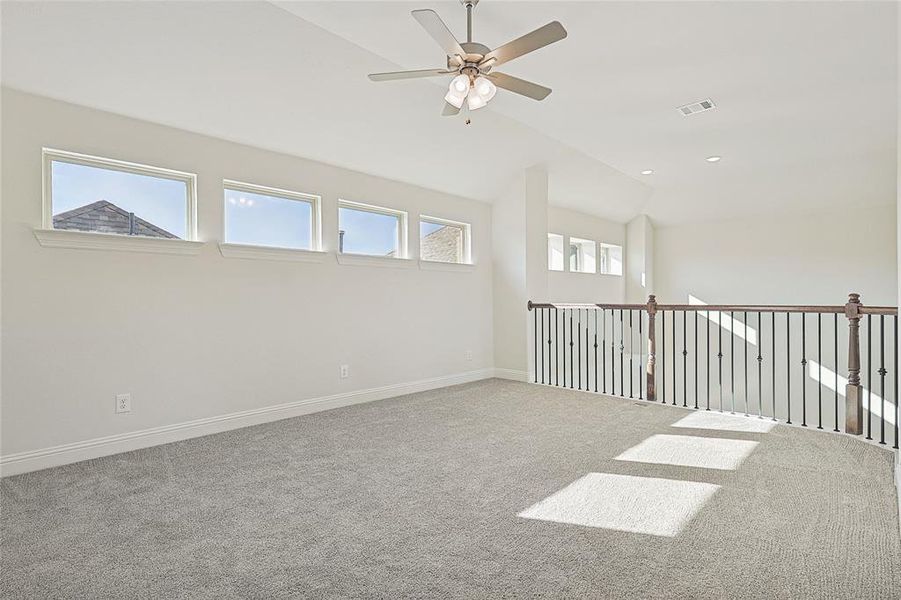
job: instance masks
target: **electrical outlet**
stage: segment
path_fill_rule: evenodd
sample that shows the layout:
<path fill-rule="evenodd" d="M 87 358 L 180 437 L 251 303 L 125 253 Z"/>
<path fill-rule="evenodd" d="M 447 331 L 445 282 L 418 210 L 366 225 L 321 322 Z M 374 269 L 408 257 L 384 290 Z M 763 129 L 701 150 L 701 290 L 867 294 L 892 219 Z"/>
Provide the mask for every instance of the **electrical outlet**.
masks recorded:
<path fill-rule="evenodd" d="M 347 365 L 340 365 L 339 370 L 339 375 L 341 379 L 345 379 L 349 377 L 349 366 Z"/>
<path fill-rule="evenodd" d="M 127 413 L 131 412 L 131 394 L 118 394 L 116 397 L 116 413 Z"/>
<path fill-rule="evenodd" d="M 471 350 L 467 350 L 464 356 L 466 361 L 472 361 L 473 359 L 473 353 Z"/>

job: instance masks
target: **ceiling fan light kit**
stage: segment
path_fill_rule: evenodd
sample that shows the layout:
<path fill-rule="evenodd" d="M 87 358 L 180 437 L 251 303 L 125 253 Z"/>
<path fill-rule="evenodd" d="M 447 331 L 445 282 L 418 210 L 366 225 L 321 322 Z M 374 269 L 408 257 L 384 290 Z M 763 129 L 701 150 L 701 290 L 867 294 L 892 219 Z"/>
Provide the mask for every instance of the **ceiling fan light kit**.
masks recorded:
<path fill-rule="evenodd" d="M 483 44 L 472 41 L 472 12 L 479 0 L 460 0 L 467 12 L 467 41 L 462 43 L 457 40 L 434 10 L 413 10 L 412 15 L 445 52 L 447 68 L 369 74 L 371 81 L 383 81 L 453 75 L 446 94 L 443 116 L 457 115 L 465 103 L 470 112 L 486 106 L 500 88 L 540 101 L 547 97 L 551 92 L 549 88 L 499 72 L 493 71 L 495 67 L 565 38 L 567 33 L 561 24 L 555 21 L 492 50 Z"/>

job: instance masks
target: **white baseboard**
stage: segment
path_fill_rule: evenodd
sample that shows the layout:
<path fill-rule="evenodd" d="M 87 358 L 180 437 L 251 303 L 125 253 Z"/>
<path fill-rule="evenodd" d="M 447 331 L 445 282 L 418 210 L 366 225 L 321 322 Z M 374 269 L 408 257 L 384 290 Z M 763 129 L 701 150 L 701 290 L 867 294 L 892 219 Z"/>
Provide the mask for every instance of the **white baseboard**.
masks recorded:
<path fill-rule="evenodd" d="M 185 422 L 13 454 L 0 457 L 0 476 L 8 476 L 72 463 L 90 459 L 212 434 L 331 409 L 490 378 L 497 375 L 494 369 L 484 369 L 451 375 L 308 399 Z"/>
<path fill-rule="evenodd" d="M 494 368 L 494 377 L 498 378 L 524 382 L 528 382 L 528 374 L 526 371 L 512 370 L 514 369 Z"/>

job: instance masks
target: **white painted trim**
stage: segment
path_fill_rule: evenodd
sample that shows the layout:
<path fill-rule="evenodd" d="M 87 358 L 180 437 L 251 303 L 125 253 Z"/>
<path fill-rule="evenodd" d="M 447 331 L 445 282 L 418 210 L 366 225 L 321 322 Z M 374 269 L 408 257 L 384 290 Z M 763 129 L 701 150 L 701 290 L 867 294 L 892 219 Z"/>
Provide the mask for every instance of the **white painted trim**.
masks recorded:
<path fill-rule="evenodd" d="M 358 211 L 369 212 L 394 217 L 398 219 L 398 234 L 396 254 L 405 259 L 409 256 L 408 232 L 409 224 L 408 214 L 406 211 L 384 207 L 356 201 L 339 198 L 337 206 L 339 231 L 340 229 L 340 209 L 345 208 Z"/>
<path fill-rule="evenodd" d="M 178 441 L 222 432 L 341 407 L 378 400 L 491 378 L 495 371 L 489 368 L 461 373 L 308 399 L 201 419 L 35 450 L 0 457 L 0 476 L 9 476 Z"/>
<path fill-rule="evenodd" d="M 34 234 L 40 245 L 45 247 L 113 251 L 121 251 L 168 254 L 198 255 L 204 245 L 204 242 L 175 239 L 138 236 L 131 236 L 69 230 L 41 229 L 35 229 Z"/>
<path fill-rule="evenodd" d="M 311 205 L 311 217 L 310 230 L 311 250 L 318 251 L 322 249 L 321 234 L 321 196 L 313 194 L 292 191 L 285 189 L 226 179 L 223 179 L 223 224 L 222 239 L 227 241 L 228 222 L 227 217 L 226 194 L 228 190 L 268 196 L 295 201 L 305 202 Z M 244 256 L 240 258 L 252 258 L 249 256 Z"/>
<path fill-rule="evenodd" d="M 456 221 L 440 217 L 436 217 L 420 214 L 419 218 L 420 222 L 420 229 L 422 222 L 452 227 L 460 229 L 463 235 L 462 264 L 469 264 L 472 262 L 471 233 L 471 224 L 466 222 Z M 420 257 L 421 255 L 421 246 L 420 248 Z M 421 232 L 420 234 L 420 242 L 421 240 Z"/>
<path fill-rule="evenodd" d="M 53 228 L 52 201 L 52 172 L 51 163 L 55 161 L 153 177 L 183 182 L 186 187 L 186 240 L 197 241 L 197 178 L 196 174 L 159 167 L 49 148 L 44 147 L 42 151 L 42 185 L 43 227 L 48 230 Z"/>
<path fill-rule="evenodd" d="M 471 272 L 475 270 L 475 265 L 470 263 L 452 263 L 437 261 L 432 261 L 420 259 L 419 262 L 419 268 L 422 270 L 447 271 L 460 272 Z"/>
<path fill-rule="evenodd" d="M 337 253 L 337 259 L 338 263 L 343 265 L 375 267 L 402 268 L 416 268 L 417 262 L 411 259 L 346 253 Z"/>
<path fill-rule="evenodd" d="M 494 377 L 502 379 L 524 382 L 528 382 L 528 373 L 524 371 L 500 368 L 494 368 Z"/>
<path fill-rule="evenodd" d="M 223 257 L 229 258 L 286 261 L 299 262 L 322 263 L 328 254 L 327 252 L 301 249 L 295 249 L 252 245 L 228 243 L 218 243 L 219 249 Z"/>

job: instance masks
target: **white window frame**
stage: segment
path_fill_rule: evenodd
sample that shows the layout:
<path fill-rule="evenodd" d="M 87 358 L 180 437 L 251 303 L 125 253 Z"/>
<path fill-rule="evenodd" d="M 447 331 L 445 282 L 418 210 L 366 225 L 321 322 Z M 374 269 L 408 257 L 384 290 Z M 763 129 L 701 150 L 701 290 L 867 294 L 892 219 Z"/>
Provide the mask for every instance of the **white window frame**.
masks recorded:
<path fill-rule="evenodd" d="M 581 274 L 596 275 L 600 272 L 599 265 L 599 242 L 590 239 L 570 236 L 566 236 L 565 241 L 565 248 L 568 250 L 566 258 L 566 265 L 568 272 Z M 574 239 L 581 247 L 582 243 L 588 242 L 594 245 L 595 253 L 595 266 L 594 271 L 572 270 L 571 259 L 572 259 L 571 252 Z"/>
<path fill-rule="evenodd" d="M 568 260 L 566 250 L 568 237 L 564 234 L 560 234 L 548 231 L 547 233 L 545 254 L 546 260 L 546 269 L 550 272 L 566 272 L 568 269 Z M 551 250 L 550 245 L 551 236 L 555 236 L 561 238 L 561 257 L 562 267 L 559 269 L 555 269 L 551 268 L 550 253 Z"/>
<path fill-rule="evenodd" d="M 447 264 L 461 264 L 472 265 L 471 242 L 471 224 L 464 222 L 426 215 L 420 214 L 419 219 L 420 224 L 423 222 L 445 226 L 460 228 L 463 232 L 463 239 L 462 258 L 461 262 L 449 263 L 442 261 L 436 261 L 422 258 L 421 247 L 420 248 L 420 260 L 426 262 L 431 262 Z M 420 232 L 420 235 L 420 245 L 422 237 Z"/>
<path fill-rule="evenodd" d="M 336 248 L 338 255 L 370 257 L 378 259 L 391 260 L 404 260 L 408 259 L 408 215 L 405 211 L 364 203 L 343 199 L 339 199 L 337 205 L 336 213 L 337 231 L 340 237 L 340 209 L 344 208 L 394 217 L 398 218 L 398 239 L 396 256 L 392 257 L 384 256 L 377 256 L 347 252 L 341 252 L 340 248 Z"/>
<path fill-rule="evenodd" d="M 197 180 L 196 174 L 158 167 L 44 147 L 42 151 L 42 168 L 43 172 L 42 191 L 42 225 L 45 230 L 53 230 L 52 183 L 52 165 L 53 161 L 117 171 L 183 182 L 186 186 L 186 227 L 184 240 L 164 240 L 168 241 L 197 241 L 197 200 L 196 196 Z M 76 232 L 80 234 L 95 235 L 102 235 L 120 238 L 128 237 L 115 234 L 99 234 L 91 232 Z"/>
<path fill-rule="evenodd" d="M 222 236 L 223 243 L 230 245 L 249 245 L 262 248 L 271 248 L 281 250 L 308 251 L 319 252 L 322 246 L 321 227 L 321 196 L 307 193 L 227 179 L 223 179 L 222 186 L 223 225 Z M 311 204 L 311 241 L 309 249 L 266 245 L 242 244 L 231 242 L 226 237 L 228 224 L 227 219 L 226 194 L 228 190 L 270 196 L 288 200 L 304 202 Z"/>
<path fill-rule="evenodd" d="M 598 254 L 596 260 L 597 268 L 597 272 L 603 276 L 620 277 L 624 277 L 625 265 L 624 247 L 619 244 L 604 242 L 598 242 Z M 601 258 L 601 254 L 604 248 L 619 248 L 620 253 L 621 273 L 603 272 L 601 268 L 602 263 Z"/>

